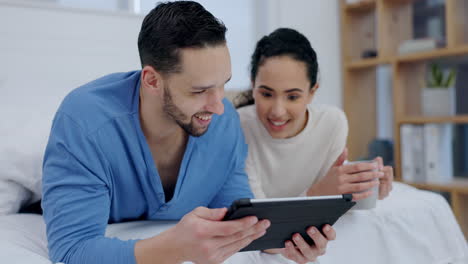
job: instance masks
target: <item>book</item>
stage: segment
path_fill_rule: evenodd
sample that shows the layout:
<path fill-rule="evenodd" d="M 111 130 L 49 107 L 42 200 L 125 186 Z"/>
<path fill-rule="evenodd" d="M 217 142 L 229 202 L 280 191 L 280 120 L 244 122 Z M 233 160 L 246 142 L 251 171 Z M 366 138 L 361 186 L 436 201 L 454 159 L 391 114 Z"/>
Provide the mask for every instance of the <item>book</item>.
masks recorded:
<path fill-rule="evenodd" d="M 414 176 L 413 177 L 414 182 L 426 182 L 425 163 L 424 139 L 424 125 L 414 125 L 412 129 L 411 145 L 412 147 L 412 160 L 414 168 L 413 169 Z"/>
<path fill-rule="evenodd" d="M 402 169 L 401 169 L 403 181 L 408 182 L 414 182 L 414 168 L 413 164 L 412 145 L 412 141 L 413 125 L 405 124 L 400 127 L 400 135 L 401 157 L 401 163 Z"/>
<path fill-rule="evenodd" d="M 452 151 L 453 129 L 452 124 L 426 124 L 424 127 L 424 141 L 425 163 L 425 167 L 426 181 L 434 183 L 444 183 L 452 181 L 453 177 L 453 156 Z"/>
<path fill-rule="evenodd" d="M 398 48 L 398 53 L 401 54 L 406 54 L 418 52 L 425 51 L 433 50 L 444 45 L 442 44 L 444 43 L 438 42 L 434 39 L 430 38 L 423 38 L 421 39 L 415 39 L 407 40 L 400 44 Z"/>

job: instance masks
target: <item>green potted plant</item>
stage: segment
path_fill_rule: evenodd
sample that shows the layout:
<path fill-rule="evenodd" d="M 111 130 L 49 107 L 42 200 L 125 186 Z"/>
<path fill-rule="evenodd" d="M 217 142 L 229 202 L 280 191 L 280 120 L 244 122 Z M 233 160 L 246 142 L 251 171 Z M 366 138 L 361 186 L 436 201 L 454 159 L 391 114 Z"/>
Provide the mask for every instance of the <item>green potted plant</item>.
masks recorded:
<path fill-rule="evenodd" d="M 431 116 L 440 116 L 455 115 L 455 88 L 454 88 L 456 77 L 456 70 L 452 68 L 445 71 L 437 64 L 432 64 L 430 67 L 428 82 L 428 86 L 422 90 L 422 111 L 424 115 Z"/>

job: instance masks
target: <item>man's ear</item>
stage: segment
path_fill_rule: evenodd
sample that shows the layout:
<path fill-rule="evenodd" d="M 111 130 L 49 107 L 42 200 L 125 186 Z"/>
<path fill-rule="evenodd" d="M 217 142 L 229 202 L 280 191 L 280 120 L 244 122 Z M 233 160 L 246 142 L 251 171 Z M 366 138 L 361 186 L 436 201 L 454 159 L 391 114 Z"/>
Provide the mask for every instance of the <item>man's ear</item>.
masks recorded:
<path fill-rule="evenodd" d="M 318 90 L 319 86 L 318 81 L 309 91 L 308 105 L 309 104 L 312 102 L 313 97 L 314 97 L 317 90 Z"/>
<path fill-rule="evenodd" d="M 141 74 L 141 88 L 145 90 L 145 92 L 152 94 L 161 94 L 163 91 L 164 84 L 164 80 L 162 74 L 157 71 L 152 67 L 148 65 L 147 65 L 143 67 Z"/>

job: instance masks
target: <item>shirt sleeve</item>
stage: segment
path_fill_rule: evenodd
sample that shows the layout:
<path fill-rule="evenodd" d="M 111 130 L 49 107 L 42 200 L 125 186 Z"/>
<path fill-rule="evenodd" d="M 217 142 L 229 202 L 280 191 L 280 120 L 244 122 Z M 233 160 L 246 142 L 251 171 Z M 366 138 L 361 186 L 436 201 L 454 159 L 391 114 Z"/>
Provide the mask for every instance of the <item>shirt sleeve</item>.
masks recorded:
<path fill-rule="evenodd" d="M 246 171 L 248 175 L 249 183 L 251 189 L 256 199 L 257 198 L 267 198 L 265 192 L 264 192 L 262 183 L 261 179 L 257 173 L 256 170 L 256 166 L 255 168 L 253 159 L 249 154 L 246 160 Z"/>
<path fill-rule="evenodd" d="M 236 131 L 234 134 L 233 161 L 229 171 L 231 172 L 228 176 L 226 181 L 221 189 L 209 205 L 210 208 L 218 208 L 225 207 L 229 208 L 233 201 L 242 198 L 253 198 L 253 195 L 249 185 L 248 178 L 245 169 L 245 162 L 248 152 L 248 148 L 242 131 L 237 113 L 236 114 L 235 126 Z"/>
<path fill-rule="evenodd" d="M 44 158 L 43 169 L 43 197 L 42 204 L 47 231 L 48 244 L 50 257 L 53 262 L 64 262 L 68 264 L 80 264 L 84 263 L 93 264 L 103 263 L 124 264 L 131 264 L 136 263 L 134 252 L 135 241 L 125 241 L 108 238 L 104 236 L 110 213 L 110 194 L 107 175 L 109 175 L 105 160 L 97 144 L 83 130 L 77 123 L 64 113 L 58 113 L 54 120 Z"/>

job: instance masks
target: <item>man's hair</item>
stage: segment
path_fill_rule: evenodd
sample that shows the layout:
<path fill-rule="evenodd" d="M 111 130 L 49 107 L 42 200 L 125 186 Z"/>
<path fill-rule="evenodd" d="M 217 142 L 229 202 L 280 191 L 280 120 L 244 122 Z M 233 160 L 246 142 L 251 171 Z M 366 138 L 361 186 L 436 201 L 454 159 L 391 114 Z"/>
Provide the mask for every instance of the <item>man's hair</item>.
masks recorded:
<path fill-rule="evenodd" d="M 208 46 L 214 46 L 226 43 L 225 35 L 227 30 L 223 23 L 215 17 L 200 4 L 192 1 L 176 1 L 160 3 L 144 18 L 138 39 L 138 46 L 141 63 L 143 67 L 147 65 L 151 66 L 156 70 L 164 74 L 168 74 L 176 72 L 180 72 L 180 59 L 179 50 L 182 48 L 200 48 Z"/>

